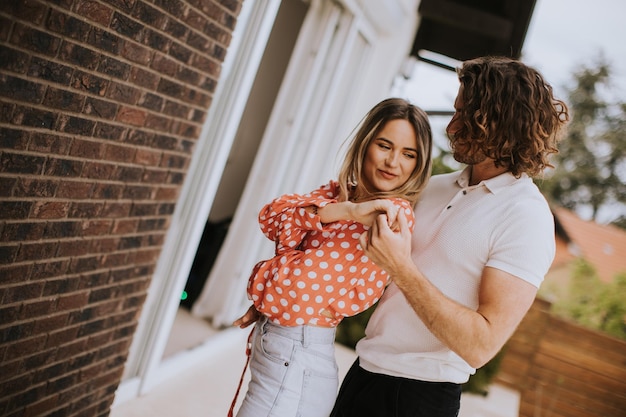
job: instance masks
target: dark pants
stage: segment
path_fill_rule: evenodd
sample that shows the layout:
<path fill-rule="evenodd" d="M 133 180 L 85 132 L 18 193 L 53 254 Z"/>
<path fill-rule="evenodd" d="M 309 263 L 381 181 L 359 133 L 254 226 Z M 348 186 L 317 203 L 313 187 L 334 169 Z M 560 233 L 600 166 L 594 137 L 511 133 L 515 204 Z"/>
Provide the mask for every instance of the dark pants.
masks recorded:
<path fill-rule="evenodd" d="M 330 417 L 458 417 L 460 405 L 461 385 L 452 383 L 428 382 L 403 378 L 368 372 L 360 367 L 358 357 L 345 377 Z"/>

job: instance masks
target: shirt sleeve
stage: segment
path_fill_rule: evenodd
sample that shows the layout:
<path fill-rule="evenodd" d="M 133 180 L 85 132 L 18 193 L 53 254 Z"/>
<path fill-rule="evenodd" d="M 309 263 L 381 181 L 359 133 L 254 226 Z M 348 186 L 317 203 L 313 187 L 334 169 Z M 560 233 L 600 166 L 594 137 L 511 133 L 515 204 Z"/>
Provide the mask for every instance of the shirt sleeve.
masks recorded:
<path fill-rule="evenodd" d="M 365 255 L 359 242 L 358 234 L 353 236 L 353 256 L 342 256 L 342 270 L 349 271 L 349 278 L 344 281 L 346 285 L 338 291 L 338 295 L 332 299 L 328 308 L 336 317 L 346 317 L 355 315 L 367 309 L 377 302 L 389 281 L 389 276 L 383 269 L 379 267 Z M 392 198 L 391 200 L 400 210 L 404 210 L 409 228 L 413 231 L 415 224 L 415 219 L 413 208 L 408 201 L 398 198 Z"/>
<path fill-rule="evenodd" d="M 336 183 L 331 182 L 307 194 L 302 195 L 296 194 L 286 194 L 274 200 L 262 208 L 258 218 L 261 229 L 265 236 L 276 243 L 276 251 L 280 254 L 284 249 L 296 249 L 308 231 L 317 230 L 322 231 L 323 227 L 319 215 L 307 212 L 304 208 L 310 206 L 322 207 L 330 203 L 336 202 Z"/>

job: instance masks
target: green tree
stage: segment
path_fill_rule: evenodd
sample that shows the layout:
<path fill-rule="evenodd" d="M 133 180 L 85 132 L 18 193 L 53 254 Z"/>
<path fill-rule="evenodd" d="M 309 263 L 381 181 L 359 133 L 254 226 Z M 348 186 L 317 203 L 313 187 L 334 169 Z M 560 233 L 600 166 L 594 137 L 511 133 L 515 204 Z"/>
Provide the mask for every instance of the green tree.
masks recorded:
<path fill-rule="evenodd" d="M 578 259 L 571 277 L 567 295 L 553 304 L 553 310 L 557 315 L 574 321 L 583 326 L 604 332 L 618 338 L 626 340 L 626 274 L 618 274 L 611 283 L 605 283 L 600 280 L 594 268 L 582 259 Z"/>
<path fill-rule="evenodd" d="M 569 92 L 568 105 L 572 116 L 564 139 L 559 145 L 559 153 L 552 159 L 556 168 L 538 183 L 546 197 L 562 206 L 575 211 L 584 208 L 591 212 L 591 220 L 596 220 L 600 210 L 609 206 L 620 206 L 623 215 L 626 203 L 626 102 L 607 102 L 603 97 L 607 95 L 611 85 L 610 66 L 600 58 L 594 67 L 583 67 L 573 75 L 577 86 Z M 624 221 L 615 217 L 616 225 L 623 227 Z"/>

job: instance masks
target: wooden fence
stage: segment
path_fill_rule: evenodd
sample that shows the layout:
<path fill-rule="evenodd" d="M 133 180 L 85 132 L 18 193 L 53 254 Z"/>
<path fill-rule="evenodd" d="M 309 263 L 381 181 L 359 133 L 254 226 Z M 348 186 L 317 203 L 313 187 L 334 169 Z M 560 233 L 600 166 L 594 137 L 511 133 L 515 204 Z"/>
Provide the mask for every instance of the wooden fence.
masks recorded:
<path fill-rule="evenodd" d="M 626 342 L 599 332 L 588 329 L 550 314 L 550 303 L 538 299 L 505 348 L 500 370 L 495 381 L 521 392 L 519 417 L 626 417 Z"/>

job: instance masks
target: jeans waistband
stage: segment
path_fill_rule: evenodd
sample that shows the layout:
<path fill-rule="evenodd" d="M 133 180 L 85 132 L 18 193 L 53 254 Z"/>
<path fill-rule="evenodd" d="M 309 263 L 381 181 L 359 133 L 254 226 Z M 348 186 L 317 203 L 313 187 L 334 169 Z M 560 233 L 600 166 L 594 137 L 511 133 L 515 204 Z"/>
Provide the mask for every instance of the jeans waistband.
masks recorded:
<path fill-rule="evenodd" d="M 265 316 L 264 316 L 259 319 L 259 324 L 264 332 L 272 332 L 296 341 L 300 341 L 305 346 L 312 344 L 325 344 L 334 343 L 336 327 L 320 327 L 307 325 L 295 326 L 284 326 L 270 322 Z"/>

